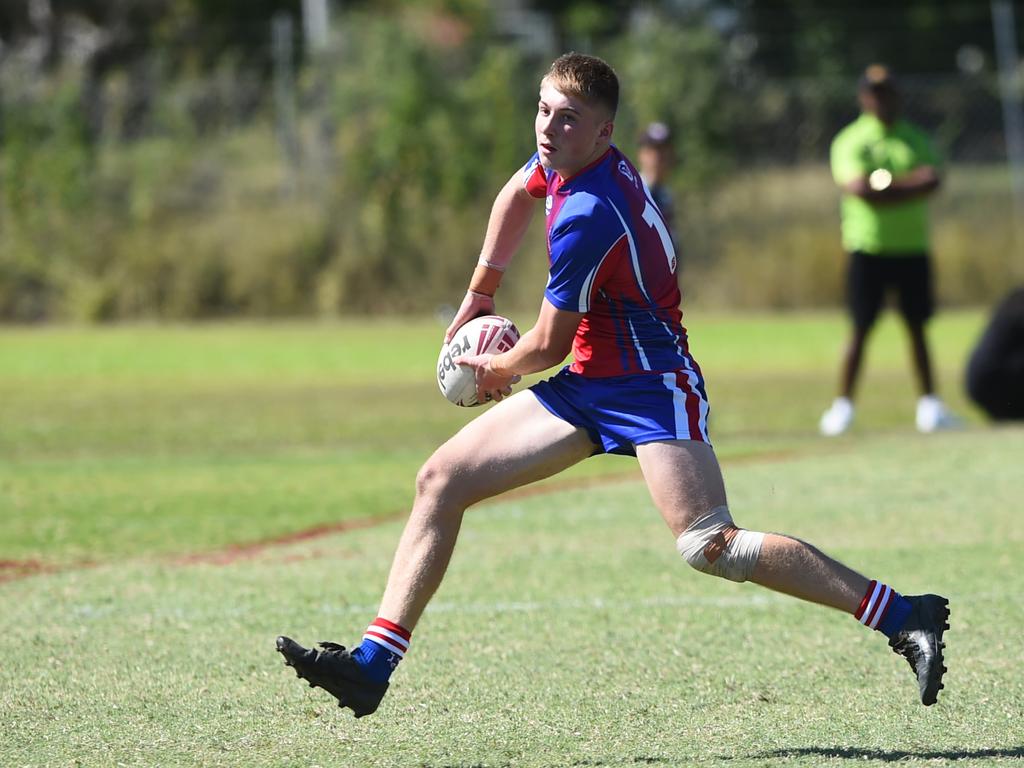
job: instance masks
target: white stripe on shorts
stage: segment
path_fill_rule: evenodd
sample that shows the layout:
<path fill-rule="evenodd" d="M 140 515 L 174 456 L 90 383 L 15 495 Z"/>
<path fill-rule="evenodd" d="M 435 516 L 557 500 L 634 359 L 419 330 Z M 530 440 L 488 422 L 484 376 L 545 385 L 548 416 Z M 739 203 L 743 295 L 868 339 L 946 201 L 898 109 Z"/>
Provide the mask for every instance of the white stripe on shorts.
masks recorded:
<path fill-rule="evenodd" d="M 707 433 L 707 419 L 709 411 L 709 404 L 700 394 L 698 390 L 699 378 L 687 360 L 686 366 L 676 371 L 662 374 L 663 384 L 673 392 L 676 439 L 692 439 L 710 442 Z M 687 408 L 689 396 L 696 398 L 698 405 L 698 413 L 697 424 L 700 434 L 696 435 L 691 434 L 689 415 Z M 689 386 L 690 395 L 676 384 L 677 374 L 684 375 Z"/>
<path fill-rule="evenodd" d="M 686 395 L 676 384 L 676 372 L 668 372 L 662 374 L 662 378 L 665 385 L 673 394 L 673 410 L 675 421 L 675 432 L 677 439 L 687 439 L 690 437 L 689 432 L 689 426 L 686 409 Z"/>

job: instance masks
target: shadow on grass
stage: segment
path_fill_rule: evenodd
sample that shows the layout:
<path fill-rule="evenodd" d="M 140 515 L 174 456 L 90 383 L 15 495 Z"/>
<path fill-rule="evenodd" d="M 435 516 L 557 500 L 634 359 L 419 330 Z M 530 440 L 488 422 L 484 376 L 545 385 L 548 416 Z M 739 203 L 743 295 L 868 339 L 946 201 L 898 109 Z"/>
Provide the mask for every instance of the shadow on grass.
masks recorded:
<path fill-rule="evenodd" d="M 660 765 L 677 764 L 674 760 L 658 757 L 647 757 L 639 756 L 639 757 L 615 759 L 615 760 L 594 760 L 584 759 L 567 764 L 574 767 L 625 765 Z"/>
<path fill-rule="evenodd" d="M 676 760 L 667 758 L 638 756 L 632 757 L 602 759 L 580 759 L 572 762 L 552 764 L 556 765 L 562 765 L 573 768 L 580 768 L 612 766 L 674 765 L 680 765 Z M 514 763 L 493 763 L 452 764 L 430 764 L 424 763 L 418 764 L 417 768 L 513 768 Z"/>
<path fill-rule="evenodd" d="M 1024 745 L 999 749 L 928 751 L 917 751 L 866 749 L 854 747 L 817 747 L 781 749 L 747 755 L 741 757 L 724 757 L 725 760 L 734 759 L 772 759 L 810 757 L 841 758 L 859 760 L 876 760 L 886 762 L 894 762 L 910 759 L 937 760 L 953 760 L 987 758 L 1024 758 Z"/>
<path fill-rule="evenodd" d="M 910 759 L 937 760 L 952 760 L 994 758 L 1024 758 L 1024 745 L 999 749 L 928 751 L 917 751 L 866 749 L 854 747 L 817 747 L 781 749 L 740 756 L 720 756 L 713 759 L 722 761 L 741 760 L 767 760 L 804 757 L 839 758 L 859 760 L 877 760 L 885 762 L 895 762 Z M 581 759 L 563 764 L 575 768 L 598 768 L 606 766 L 678 765 L 677 760 L 661 757 L 638 756 L 602 759 Z M 512 763 L 485 763 L 461 764 L 419 764 L 418 768 L 511 768 Z"/>

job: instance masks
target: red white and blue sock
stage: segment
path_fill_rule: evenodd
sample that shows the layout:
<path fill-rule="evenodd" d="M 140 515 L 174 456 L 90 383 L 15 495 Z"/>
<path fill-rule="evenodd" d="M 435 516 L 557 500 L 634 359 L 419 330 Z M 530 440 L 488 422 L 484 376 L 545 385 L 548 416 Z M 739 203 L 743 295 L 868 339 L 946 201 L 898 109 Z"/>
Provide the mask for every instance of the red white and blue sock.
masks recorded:
<path fill-rule="evenodd" d="M 368 627 L 363 636 L 361 645 L 352 652 L 352 656 L 369 680 L 380 683 L 388 681 L 392 673 L 404 656 L 409 647 L 411 633 L 399 625 L 378 616 Z"/>
<path fill-rule="evenodd" d="M 862 624 L 883 633 L 890 638 L 903 627 L 912 609 L 911 602 L 887 585 L 871 580 L 866 593 L 854 615 Z"/>

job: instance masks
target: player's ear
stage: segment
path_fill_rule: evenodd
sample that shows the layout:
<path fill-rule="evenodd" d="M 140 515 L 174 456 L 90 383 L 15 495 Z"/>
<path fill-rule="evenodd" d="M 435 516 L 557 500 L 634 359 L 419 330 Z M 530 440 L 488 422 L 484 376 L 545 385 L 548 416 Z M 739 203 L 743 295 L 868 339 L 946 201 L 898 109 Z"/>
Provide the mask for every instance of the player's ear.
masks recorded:
<path fill-rule="evenodd" d="M 614 122 L 611 120 L 607 120 L 601 127 L 599 135 L 601 139 L 610 141 L 614 128 Z"/>

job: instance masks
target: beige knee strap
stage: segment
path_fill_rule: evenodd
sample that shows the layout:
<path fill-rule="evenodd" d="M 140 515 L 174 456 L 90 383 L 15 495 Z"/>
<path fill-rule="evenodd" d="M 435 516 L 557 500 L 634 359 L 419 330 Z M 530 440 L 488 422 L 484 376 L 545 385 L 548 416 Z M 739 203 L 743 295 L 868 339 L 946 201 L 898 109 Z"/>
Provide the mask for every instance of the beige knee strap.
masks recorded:
<path fill-rule="evenodd" d="M 757 562 L 765 534 L 737 528 L 733 522 L 727 506 L 720 506 L 691 524 L 677 539 L 677 549 L 690 566 L 699 571 L 741 583 L 749 579 Z"/>

